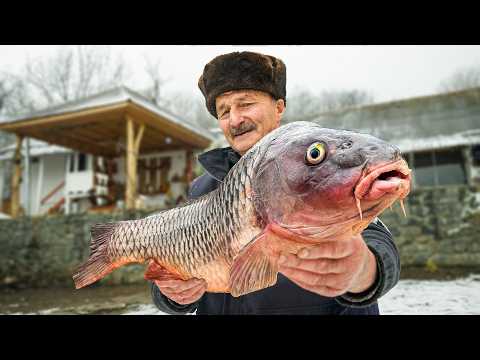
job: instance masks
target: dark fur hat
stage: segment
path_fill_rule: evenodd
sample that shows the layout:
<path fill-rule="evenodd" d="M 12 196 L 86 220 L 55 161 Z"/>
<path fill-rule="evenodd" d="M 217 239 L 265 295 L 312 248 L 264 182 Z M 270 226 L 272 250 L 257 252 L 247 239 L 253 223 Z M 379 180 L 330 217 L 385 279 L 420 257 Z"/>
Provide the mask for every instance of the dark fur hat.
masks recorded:
<path fill-rule="evenodd" d="M 205 66 L 204 71 L 199 80 L 198 85 L 205 98 L 208 111 L 215 117 L 217 117 L 216 108 L 216 97 L 227 91 L 249 89 L 263 91 L 269 93 L 276 99 L 283 99 L 286 103 L 286 68 L 284 63 L 280 60 L 272 56 L 251 52 L 234 52 L 227 54 L 221 55 L 215 58 Z"/>

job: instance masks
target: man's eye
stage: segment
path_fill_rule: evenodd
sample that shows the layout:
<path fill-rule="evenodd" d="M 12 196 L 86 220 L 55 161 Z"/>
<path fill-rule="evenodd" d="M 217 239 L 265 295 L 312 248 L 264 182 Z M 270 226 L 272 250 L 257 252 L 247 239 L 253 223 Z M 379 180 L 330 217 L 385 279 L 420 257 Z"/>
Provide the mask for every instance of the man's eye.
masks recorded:
<path fill-rule="evenodd" d="M 247 107 L 253 104 L 254 103 L 243 103 L 239 106 L 243 107 Z"/>
<path fill-rule="evenodd" d="M 220 117 L 221 118 L 225 118 L 227 115 L 228 117 L 229 111 L 227 111 L 223 113 Z"/>

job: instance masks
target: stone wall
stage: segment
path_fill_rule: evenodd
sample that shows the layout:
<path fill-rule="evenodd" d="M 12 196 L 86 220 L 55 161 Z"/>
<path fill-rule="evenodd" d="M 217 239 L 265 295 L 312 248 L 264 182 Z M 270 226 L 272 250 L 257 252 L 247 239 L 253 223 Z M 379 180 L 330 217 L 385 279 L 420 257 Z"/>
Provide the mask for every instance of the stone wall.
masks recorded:
<path fill-rule="evenodd" d="M 11 220 L 0 220 L 0 286 L 30 287 L 61 286 L 73 286 L 72 274 L 75 268 L 86 260 L 90 252 L 90 226 L 97 223 L 139 218 L 147 215 L 146 212 L 138 211 L 109 214 L 75 214 L 33 218 L 27 217 Z M 100 282 L 111 284 L 124 284 L 142 281 L 145 266 L 135 264 L 119 268 Z"/>
<path fill-rule="evenodd" d="M 453 268 L 474 268 L 480 271 L 480 189 L 464 186 L 418 190 L 413 192 L 406 201 L 407 218 L 404 217 L 398 204 L 394 205 L 394 211 L 387 210 L 380 217 L 392 232 L 400 251 L 403 269 L 420 267 L 433 272 Z M 147 212 L 138 211 L 112 214 L 74 214 L 66 216 L 54 216 L 43 218 L 22 218 L 15 220 L 0 220 L 0 286 L 40 287 L 56 285 L 73 286 L 72 275 L 74 269 L 88 258 L 89 251 L 91 224 L 145 217 Z M 144 265 L 129 265 L 116 270 L 99 283 L 112 284 L 124 284 L 143 281 Z"/>
<path fill-rule="evenodd" d="M 394 235 L 395 241 L 399 248 L 403 267 L 421 267 L 432 272 L 449 268 L 466 268 L 480 270 L 480 188 L 465 186 L 449 186 L 412 191 L 405 203 L 407 216 L 405 218 L 398 204 L 394 204 L 394 211 L 387 210 L 380 217 Z"/>

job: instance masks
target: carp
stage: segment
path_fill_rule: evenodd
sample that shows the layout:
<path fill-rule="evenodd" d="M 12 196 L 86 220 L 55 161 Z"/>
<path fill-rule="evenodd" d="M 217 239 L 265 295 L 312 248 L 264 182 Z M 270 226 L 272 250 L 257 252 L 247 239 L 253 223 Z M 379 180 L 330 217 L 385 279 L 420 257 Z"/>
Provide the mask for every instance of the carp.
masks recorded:
<path fill-rule="evenodd" d="M 310 122 L 294 122 L 280 127 L 265 136 L 234 165 L 217 189 L 184 205 L 139 219 L 93 225 L 91 231 L 90 257 L 72 276 L 77 289 L 90 285 L 120 267 L 130 263 L 149 263 L 144 279 L 180 279 L 201 278 L 207 280 L 207 292 L 224 292 L 236 297 L 274 285 L 277 279 L 279 257 L 282 252 L 297 253 L 300 249 L 314 246 L 320 242 L 335 239 L 341 241 L 362 232 L 373 219 L 396 201 L 402 201 L 410 191 L 411 171 L 398 148 L 373 136 L 346 130 L 327 129 Z"/>

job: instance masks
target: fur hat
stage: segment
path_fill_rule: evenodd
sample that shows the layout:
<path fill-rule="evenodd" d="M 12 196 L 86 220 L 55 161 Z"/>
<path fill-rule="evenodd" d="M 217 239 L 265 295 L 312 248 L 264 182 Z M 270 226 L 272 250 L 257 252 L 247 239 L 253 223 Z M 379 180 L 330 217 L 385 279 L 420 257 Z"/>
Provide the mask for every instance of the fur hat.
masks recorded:
<path fill-rule="evenodd" d="M 205 98 L 208 111 L 217 119 L 216 106 L 216 98 L 223 93 L 233 90 L 249 89 L 263 91 L 269 93 L 276 99 L 283 99 L 286 103 L 286 68 L 284 63 L 280 60 L 272 56 L 251 52 L 234 52 L 216 57 L 205 66 L 203 73 L 198 82 L 198 85 Z"/>

